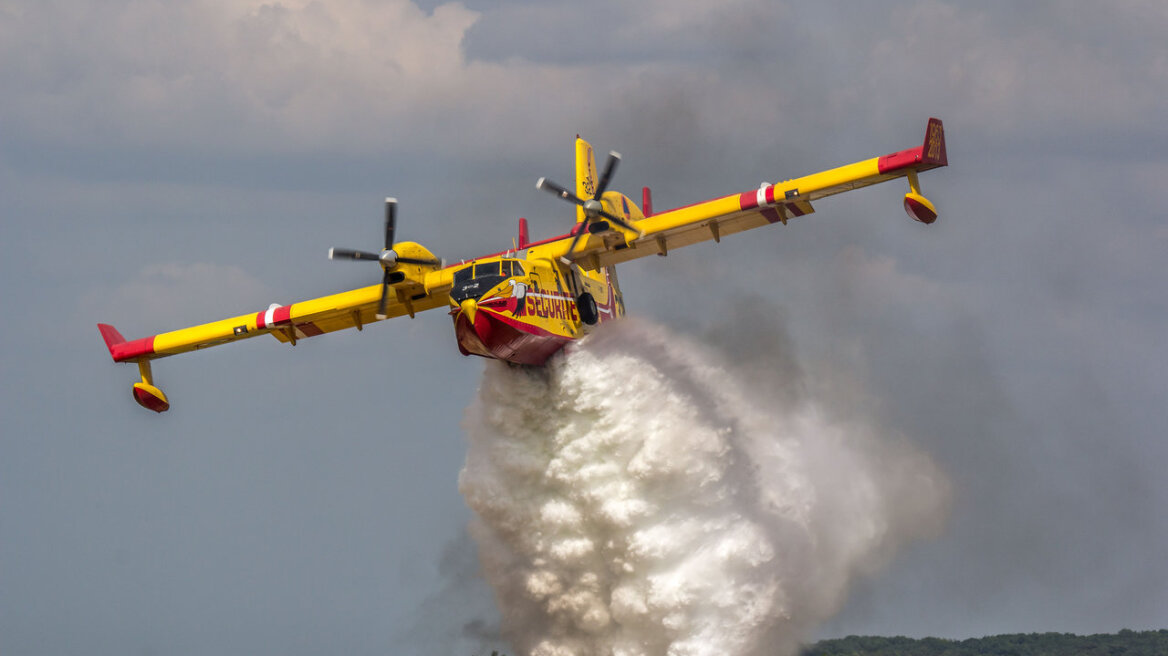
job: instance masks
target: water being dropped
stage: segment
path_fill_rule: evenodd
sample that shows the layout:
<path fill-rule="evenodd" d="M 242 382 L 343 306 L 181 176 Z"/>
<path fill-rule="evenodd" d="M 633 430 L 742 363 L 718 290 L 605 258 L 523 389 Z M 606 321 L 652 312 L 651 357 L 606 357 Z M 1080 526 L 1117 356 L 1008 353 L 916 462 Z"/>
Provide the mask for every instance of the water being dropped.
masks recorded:
<path fill-rule="evenodd" d="M 948 482 L 930 459 L 903 441 L 879 435 L 864 425 L 839 423 L 815 401 L 777 392 L 787 381 L 767 379 L 756 361 L 745 376 L 742 364 L 643 320 L 625 320 L 605 327 L 540 370 L 489 362 L 477 399 L 464 416 L 469 448 L 459 487 L 477 516 L 470 529 L 478 543 L 483 574 L 494 589 L 502 617 L 502 633 L 520 654 L 534 656 L 690 656 L 789 653 L 843 603 L 850 580 L 885 563 L 899 545 L 940 529 L 948 503 Z"/>

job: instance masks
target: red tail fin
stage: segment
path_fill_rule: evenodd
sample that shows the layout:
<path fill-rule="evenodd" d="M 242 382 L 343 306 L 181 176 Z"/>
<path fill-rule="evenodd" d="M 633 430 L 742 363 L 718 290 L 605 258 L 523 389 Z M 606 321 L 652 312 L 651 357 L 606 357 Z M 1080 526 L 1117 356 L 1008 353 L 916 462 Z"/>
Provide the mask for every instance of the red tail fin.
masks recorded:
<path fill-rule="evenodd" d="M 112 353 L 115 346 L 123 344 L 127 341 L 112 325 L 98 323 L 97 326 L 108 348 Z"/>
<path fill-rule="evenodd" d="M 935 118 L 929 118 L 924 143 L 922 147 L 922 164 L 929 165 L 927 168 L 947 166 L 947 157 L 942 120 Z M 924 166 L 919 170 L 925 170 Z"/>

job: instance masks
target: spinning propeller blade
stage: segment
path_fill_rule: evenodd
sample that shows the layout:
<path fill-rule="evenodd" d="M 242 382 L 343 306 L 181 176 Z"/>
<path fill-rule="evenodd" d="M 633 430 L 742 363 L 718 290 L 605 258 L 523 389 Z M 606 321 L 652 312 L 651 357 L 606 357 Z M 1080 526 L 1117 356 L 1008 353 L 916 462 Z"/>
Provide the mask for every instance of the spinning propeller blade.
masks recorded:
<path fill-rule="evenodd" d="M 384 249 L 388 250 L 393 248 L 396 220 L 396 210 L 397 202 L 396 198 L 387 197 L 385 203 L 385 236 Z"/>
<path fill-rule="evenodd" d="M 609 183 L 616 168 L 619 163 L 621 158 L 620 154 L 615 151 L 610 151 L 605 168 L 602 174 L 593 197 L 599 199 L 607 189 Z"/>
<path fill-rule="evenodd" d="M 375 261 L 379 260 L 379 255 L 375 253 L 350 249 L 336 248 L 330 248 L 329 253 L 329 259 L 364 260 L 370 260 Z"/>
<path fill-rule="evenodd" d="M 381 253 L 339 248 L 330 248 L 329 259 L 378 262 L 383 267 L 382 289 L 377 312 L 377 319 L 386 319 L 391 287 L 391 272 L 400 264 L 431 266 L 441 266 L 441 260 L 434 258 L 422 258 L 400 257 L 394 249 L 395 241 L 397 199 L 390 197 L 385 200 L 384 248 Z"/>
<path fill-rule="evenodd" d="M 565 188 L 545 178 L 540 178 L 537 182 L 537 189 L 545 189 L 552 193 L 578 205 L 584 206 L 585 201 L 580 199 L 574 194 Z"/>
<path fill-rule="evenodd" d="M 390 277 L 390 271 L 386 268 L 383 272 L 382 283 L 382 288 L 376 318 L 383 319 L 387 318 L 388 301 L 389 293 L 391 288 Z"/>
<path fill-rule="evenodd" d="M 566 261 L 574 251 L 583 234 L 587 232 L 587 220 L 584 224 L 580 224 L 574 232 L 573 238 L 563 258 Z"/>
<path fill-rule="evenodd" d="M 634 227 L 623 219 L 609 213 L 605 211 L 601 210 L 597 214 L 627 230 L 634 232 L 640 235 L 641 231 Z"/>
<path fill-rule="evenodd" d="M 573 238 L 563 258 L 565 262 L 571 256 L 583 235 L 590 230 L 591 225 L 601 217 L 626 230 L 641 234 L 639 230 L 623 219 L 603 210 L 602 197 L 610 182 L 621 159 L 620 154 L 615 151 L 610 151 L 605 167 L 592 198 L 584 201 L 567 189 L 545 178 L 540 178 L 537 182 L 537 188 L 549 191 L 563 199 L 583 207 L 585 219 L 583 223 L 574 230 Z"/>

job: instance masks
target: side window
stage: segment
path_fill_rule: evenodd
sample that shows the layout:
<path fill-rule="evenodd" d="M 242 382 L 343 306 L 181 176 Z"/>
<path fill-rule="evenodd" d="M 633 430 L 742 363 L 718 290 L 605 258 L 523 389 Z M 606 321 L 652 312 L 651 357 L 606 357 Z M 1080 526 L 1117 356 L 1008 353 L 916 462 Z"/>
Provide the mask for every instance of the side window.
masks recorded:
<path fill-rule="evenodd" d="M 512 275 L 517 276 L 521 276 L 525 275 L 525 272 L 521 262 L 516 260 L 517 261 L 512 261 Z"/>
<path fill-rule="evenodd" d="M 475 265 L 475 277 L 496 276 L 500 275 L 500 262 L 496 261 Z"/>

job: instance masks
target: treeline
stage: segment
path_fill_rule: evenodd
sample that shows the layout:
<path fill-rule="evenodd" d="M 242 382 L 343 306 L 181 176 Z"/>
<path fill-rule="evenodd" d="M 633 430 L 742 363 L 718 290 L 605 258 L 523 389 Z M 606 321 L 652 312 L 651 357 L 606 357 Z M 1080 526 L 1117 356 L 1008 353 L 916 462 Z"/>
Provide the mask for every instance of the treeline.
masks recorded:
<path fill-rule="evenodd" d="M 824 640 L 807 647 L 801 652 L 801 656 L 1163 656 L 1168 655 L 1168 630 L 1140 631 L 1123 630 L 1116 634 L 1103 634 L 1084 636 L 1061 633 L 1010 634 L 958 641 L 935 638 L 916 639 L 901 637 L 871 637 L 851 636 L 841 639 Z"/>

